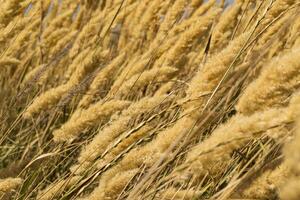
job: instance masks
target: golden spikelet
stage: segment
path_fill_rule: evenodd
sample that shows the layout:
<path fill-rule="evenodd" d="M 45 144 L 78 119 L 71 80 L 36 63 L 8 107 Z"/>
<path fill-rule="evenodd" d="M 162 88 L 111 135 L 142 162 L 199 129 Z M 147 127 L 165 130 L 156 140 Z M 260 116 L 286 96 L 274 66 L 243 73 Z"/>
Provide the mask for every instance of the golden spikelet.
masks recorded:
<path fill-rule="evenodd" d="M 0 197 L 1 197 L 7 193 L 12 191 L 13 190 L 17 189 L 18 186 L 22 184 L 23 180 L 20 178 L 8 178 L 4 179 L 0 179 Z"/>
<path fill-rule="evenodd" d="M 114 100 L 112 100 L 107 102 L 103 102 L 101 101 L 95 104 L 90 106 L 88 109 L 80 111 L 75 111 L 78 113 L 71 117 L 69 121 L 63 125 L 60 129 L 56 130 L 53 132 L 54 138 L 54 140 L 58 142 L 63 141 L 71 141 L 76 138 L 80 135 L 83 130 L 89 129 L 99 124 L 108 120 L 113 113 L 117 112 L 122 110 L 130 105 L 130 102 L 126 101 Z"/>
<path fill-rule="evenodd" d="M 96 15 L 92 18 L 85 25 L 82 29 L 75 41 L 73 46 L 71 50 L 70 51 L 70 57 L 73 58 L 75 57 L 90 46 L 91 45 L 90 42 L 91 37 L 95 35 L 98 31 L 99 33 L 99 29 L 102 28 L 102 23 L 100 23 L 103 18 L 104 13 L 100 13 L 99 15 Z"/>
<path fill-rule="evenodd" d="M 129 182 L 137 173 L 139 171 L 136 169 L 128 171 L 127 171 L 124 173 L 119 173 L 115 174 L 117 175 L 115 179 L 108 184 L 106 186 L 103 190 L 104 191 L 97 190 L 99 191 L 95 190 L 93 193 L 87 197 L 86 198 L 90 200 L 107 199 L 107 198 L 116 199 L 118 198 L 119 194 Z"/>
<path fill-rule="evenodd" d="M 164 152 L 181 134 L 186 133 L 191 129 L 195 121 L 185 117 L 181 119 L 173 126 L 165 130 L 161 133 L 152 141 L 144 146 L 140 148 L 134 149 L 127 154 L 117 165 L 105 172 L 100 182 L 100 184 L 94 191 L 91 195 L 94 196 L 101 194 L 105 197 L 102 198 L 110 198 L 114 195 L 106 193 L 106 186 L 114 183 L 114 178 L 117 172 L 120 173 L 120 176 L 127 173 L 132 170 L 137 169 L 144 165 L 149 166 L 153 165 L 155 161 L 157 161 Z M 115 192 L 120 194 L 121 190 Z M 125 185 L 121 186 L 125 188 Z M 129 179 L 126 180 L 129 181 Z"/>
<path fill-rule="evenodd" d="M 86 95 L 84 95 L 79 104 L 80 107 L 87 107 L 93 100 L 99 91 L 103 90 L 107 90 L 109 89 L 105 87 L 109 87 L 109 82 L 112 82 L 113 77 L 117 74 L 118 70 L 123 63 L 126 56 L 126 55 L 124 52 L 114 59 L 105 67 L 98 73 L 89 87 L 89 88 Z"/>
<path fill-rule="evenodd" d="M 138 90 L 143 90 L 144 87 L 147 86 L 149 87 L 149 84 L 151 84 L 151 82 L 163 82 L 168 80 L 177 70 L 177 69 L 170 67 L 165 67 L 159 68 L 155 68 L 148 71 L 142 72 L 142 74 L 138 74 L 134 76 L 127 81 L 123 83 L 123 85 L 119 88 L 117 92 L 116 97 L 120 98 L 122 97 L 126 97 L 126 95 L 135 95 L 140 96 L 140 95 L 136 93 L 140 91 Z"/>
<path fill-rule="evenodd" d="M 50 185 L 45 189 L 41 192 L 39 194 L 37 198 L 41 200 L 50 200 L 58 196 L 65 190 L 77 183 L 81 178 L 80 176 L 75 176 L 69 179 L 63 180 L 56 183 L 54 183 Z"/>
<path fill-rule="evenodd" d="M 153 39 L 153 35 L 155 35 L 154 30 L 158 25 L 156 20 L 158 19 L 158 15 L 157 17 L 156 14 L 161 7 L 162 5 L 162 0 L 157 0 L 151 2 L 148 9 L 147 9 L 145 13 L 141 19 L 139 25 L 138 23 L 137 31 L 133 33 L 137 40 L 140 39 L 143 43 L 145 42 L 144 40 L 152 41 L 149 39 Z M 150 26 L 151 28 L 150 30 L 146 29 L 147 26 Z"/>
<path fill-rule="evenodd" d="M 56 31 L 58 29 L 64 27 L 66 27 L 71 24 L 71 17 L 73 13 L 73 10 L 71 9 L 60 15 L 53 20 L 51 22 L 47 27 L 43 33 L 43 36 L 44 38 L 51 37 L 52 33 Z"/>
<path fill-rule="evenodd" d="M 168 53 L 165 58 L 165 60 L 164 65 L 168 65 L 176 67 L 176 61 L 180 59 L 181 55 L 184 55 L 185 51 L 189 49 L 192 45 L 192 44 L 196 39 L 197 38 L 199 39 L 207 32 L 211 25 L 216 15 L 218 14 L 219 10 L 217 9 L 207 13 L 208 14 L 203 17 L 198 19 L 201 23 L 200 25 L 196 20 L 194 27 L 193 25 L 186 31 L 182 34 L 178 41 L 175 45 Z"/>
<path fill-rule="evenodd" d="M 216 52 L 219 48 L 223 48 L 228 44 L 233 33 L 234 29 L 237 24 L 239 15 L 241 14 L 241 10 L 242 4 L 240 3 L 236 3 L 231 7 L 223 13 L 221 17 L 223 19 L 214 27 L 212 35 L 213 33 L 211 44 L 211 48 L 213 52 Z"/>
<path fill-rule="evenodd" d="M 40 24 L 40 23 L 39 19 L 34 19 L 29 26 L 26 27 L 21 33 L 16 36 L 15 40 L 13 40 L 13 44 L 9 46 L 5 53 L 8 56 L 16 57 L 20 57 L 20 54 L 24 53 L 24 49 L 29 46 L 29 44 L 33 43 L 32 36 L 36 33 L 37 29 Z"/>
<path fill-rule="evenodd" d="M 267 198 L 299 199 L 299 134 L 300 86 L 300 65 L 299 2 L 295 0 L 238 0 L 234 1 L 218 0 L 18 0 L 0 0 L 0 199 L 84 199 L 88 200 L 137 199 L 202 199 Z"/>
<path fill-rule="evenodd" d="M 127 133 L 129 132 L 125 132 L 125 134 L 122 134 L 115 143 L 114 145 L 114 142 L 111 148 L 109 145 L 108 150 L 104 151 L 107 152 L 104 157 L 103 159 L 97 160 L 95 164 L 96 164 L 97 168 L 100 169 L 104 166 L 108 165 L 111 162 L 117 157 L 122 154 L 122 152 L 126 150 L 129 147 L 135 144 L 135 143 L 149 134 L 149 132 L 155 128 L 155 127 L 146 124 L 137 130 L 130 134 Z M 115 146 L 114 148 L 112 147 Z"/>
<path fill-rule="evenodd" d="M 202 106 L 207 98 L 202 98 L 201 95 L 208 93 L 213 91 L 221 80 L 224 74 L 229 68 L 232 63 L 245 44 L 249 36 L 249 33 L 244 33 L 231 42 L 226 48 L 219 53 L 209 59 L 206 63 L 195 75 L 191 81 L 190 85 L 187 91 L 188 99 L 194 100 L 187 104 L 186 109 L 193 107 L 197 107 Z"/>
<path fill-rule="evenodd" d="M 23 117 L 27 119 L 33 117 L 34 114 L 38 113 L 42 110 L 46 110 L 51 109 L 51 105 L 52 106 L 58 102 L 61 99 L 62 95 L 66 93 L 70 88 L 70 86 L 68 85 L 62 85 L 56 88 L 53 88 L 42 94 L 42 96 L 37 97 L 34 101 L 26 110 L 23 115 Z"/>
<path fill-rule="evenodd" d="M 53 88 L 49 90 L 37 97 L 34 101 L 26 110 L 24 114 L 24 118 L 29 118 L 35 114 L 41 111 L 46 110 L 52 107 L 60 100 L 65 93 L 75 86 L 80 83 L 81 80 L 97 66 L 99 65 L 99 62 L 101 62 L 101 58 L 105 58 L 105 55 L 107 55 L 106 51 L 103 52 L 99 51 L 94 54 L 90 54 L 86 57 L 84 59 L 82 63 L 81 62 L 80 58 L 83 58 L 87 53 L 82 55 L 77 59 L 74 60 L 74 61 L 69 68 L 74 69 L 73 73 L 70 72 L 71 76 L 68 82 L 55 88 Z"/>
<path fill-rule="evenodd" d="M 257 113 L 249 117 L 245 116 L 237 115 L 232 118 L 225 124 L 221 126 L 213 132 L 211 136 L 195 147 L 188 153 L 186 161 L 189 166 L 194 173 L 199 177 L 205 175 L 206 172 L 209 172 L 213 174 L 217 173 L 221 168 L 221 163 L 225 163 L 229 161 L 231 153 L 236 149 L 240 148 L 246 143 L 253 138 L 262 135 L 266 131 L 275 127 L 283 125 L 291 121 L 290 116 L 287 109 L 272 109 L 264 112 Z M 218 162 L 218 165 L 214 164 Z"/>
<path fill-rule="evenodd" d="M 11 40 L 12 39 L 19 33 L 22 31 L 30 20 L 30 17 L 15 17 L 7 26 L 1 29 L 0 36 L 0 41 L 1 45 L 0 49 L 2 53 L 2 51 L 5 46 L 6 48 L 8 43 L 9 44 Z"/>
<path fill-rule="evenodd" d="M 292 110 L 294 111 L 293 114 L 294 117 L 297 117 L 297 119 L 295 131 L 295 135 L 285 144 L 284 151 L 285 161 L 284 161 L 288 167 L 289 176 L 288 177 L 285 184 L 283 184 L 280 190 L 280 198 L 284 200 L 295 200 L 299 198 L 300 194 L 299 189 L 300 189 L 299 180 L 300 169 L 299 165 L 300 161 L 299 151 L 300 135 L 300 125 L 299 121 L 300 117 L 299 113 L 300 103 L 300 97 L 298 92 L 297 96 L 293 97 L 291 104 L 293 105 Z"/>
<path fill-rule="evenodd" d="M 22 9 L 26 8 L 24 7 L 23 7 L 21 3 L 25 0 L 12 0 L 10 1 L 5 1 L 2 5 L 0 11 L 0 27 L 3 27 L 7 25 L 13 18 L 21 13 L 22 13 Z"/>
<path fill-rule="evenodd" d="M 54 45 L 52 47 L 50 51 L 49 52 L 48 56 L 51 58 L 55 57 L 55 56 L 71 42 L 72 42 L 77 34 L 77 31 L 72 31 L 70 32 L 63 37 Z"/>
<path fill-rule="evenodd" d="M 241 97 L 236 107 L 239 112 L 245 114 L 251 114 L 255 112 L 260 110 L 264 110 L 270 107 L 277 107 L 287 105 L 289 101 L 289 96 L 298 88 L 300 77 L 297 72 L 300 68 L 300 62 L 294 58 L 299 57 L 300 53 L 300 48 L 292 49 L 289 53 L 280 57 L 274 58 L 263 70 L 258 78 L 246 89 L 244 93 Z"/>
<path fill-rule="evenodd" d="M 161 25 L 160 26 L 160 32 L 162 33 L 166 33 L 173 25 L 175 23 L 180 19 L 180 16 L 183 12 L 186 5 L 187 5 L 185 0 L 177 0 L 179 1 L 175 1 L 175 2 L 172 6 L 168 11 Z"/>
<path fill-rule="evenodd" d="M 197 197 L 197 192 L 195 190 L 191 189 L 184 189 L 168 188 L 159 195 L 156 199 L 174 200 L 189 200 Z"/>
<path fill-rule="evenodd" d="M 281 0 L 283 1 L 278 1 L 272 2 L 272 6 L 269 11 L 266 15 L 261 25 L 261 26 L 265 25 L 269 23 L 274 19 L 277 17 L 287 9 L 297 2 L 294 0 Z M 269 2 L 265 2 L 268 3 L 269 5 Z"/>
<path fill-rule="evenodd" d="M 285 182 L 288 176 L 288 168 L 285 163 L 283 163 L 272 170 L 270 169 L 266 171 L 261 175 L 253 181 L 249 187 L 242 191 L 241 198 L 252 198 L 257 199 L 276 198 L 278 195 L 279 189 Z"/>
<path fill-rule="evenodd" d="M 106 151 L 109 147 L 110 144 L 124 132 L 127 130 L 130 132 L 132 130 L 128 130 L 130 121 L 136 118 L 140 115 L 144 113 L 150 112 L 160 105 L 168 102 L 172 100 L 172 98 L 168 98 L 164 95 L 162 96 L 158 96 L 150 98 L 146 97 L 137 102 L 132 104 L 125 110 L 121 114 L 117 120 L 110 125 L 106 127 L 97 134 L 94 138 L 91 143 L 86 146 L 82 151 L 78 159 L 80 163 L 91 162 Z M 78 172 L 83 170 L 78 169 Z M 94 150 L 97 149 L 97 151 Z"/>
<path fill-rule="evenodd" d="M 1 59 L 0 62 L 0 66 L 12 66 L 20 64 L 20 60 L 16 59 L 16 58 L 5 57 Z"/>

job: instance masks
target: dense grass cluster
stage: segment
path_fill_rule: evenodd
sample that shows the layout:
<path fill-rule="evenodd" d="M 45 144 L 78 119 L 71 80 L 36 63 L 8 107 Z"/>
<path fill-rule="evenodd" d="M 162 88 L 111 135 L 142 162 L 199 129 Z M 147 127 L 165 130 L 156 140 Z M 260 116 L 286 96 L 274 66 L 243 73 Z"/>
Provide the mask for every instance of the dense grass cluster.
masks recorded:
<path fill-rule="evenodd" d="M 0 0 L 0 199 L 24 200 L 30 199 L 49 200 L 53 199 L 104 200 L 132 200 L 251 199 L 271 199 L 300 200 L 300 83 L 300 2 L 296 0 L 237 0 L 233 3 L 213 0 L 204 1 L 200 0 Z"/>

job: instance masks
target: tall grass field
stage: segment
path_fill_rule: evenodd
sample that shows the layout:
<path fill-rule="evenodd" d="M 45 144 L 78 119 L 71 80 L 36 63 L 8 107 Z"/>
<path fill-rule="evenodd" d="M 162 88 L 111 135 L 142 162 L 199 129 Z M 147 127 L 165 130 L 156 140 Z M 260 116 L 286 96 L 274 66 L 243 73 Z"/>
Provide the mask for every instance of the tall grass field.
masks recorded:
<path fill-rule="evenodd" d="M 0 0 L 0 200 L 230 200 L 236 199 L 281 200 L 300 200 L 300 0 L 294 0 L 109 0 Z"/>

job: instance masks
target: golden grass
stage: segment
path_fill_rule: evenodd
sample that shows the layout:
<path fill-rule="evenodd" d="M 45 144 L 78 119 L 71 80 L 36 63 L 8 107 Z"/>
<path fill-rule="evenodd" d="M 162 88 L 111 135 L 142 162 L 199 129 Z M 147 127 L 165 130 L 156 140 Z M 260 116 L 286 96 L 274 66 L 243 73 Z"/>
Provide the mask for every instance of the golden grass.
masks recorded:
<path fill-rule="evenodd" d="M 61 1 L 43 0 L 0 0 L 0 199 L 63 199 L 101 200 L 142 199 L 182 200 L 195 199 L 274 199 L 295 200 L 300 199 L 299 119 L 300 111 L 300 3 L 295 0 L 268 0 L 264 1 L 238 0 L 230 4 L 226 1 L 207 0 L 113 0 L 107 1 L 95 0 L 65 0 Z"/>

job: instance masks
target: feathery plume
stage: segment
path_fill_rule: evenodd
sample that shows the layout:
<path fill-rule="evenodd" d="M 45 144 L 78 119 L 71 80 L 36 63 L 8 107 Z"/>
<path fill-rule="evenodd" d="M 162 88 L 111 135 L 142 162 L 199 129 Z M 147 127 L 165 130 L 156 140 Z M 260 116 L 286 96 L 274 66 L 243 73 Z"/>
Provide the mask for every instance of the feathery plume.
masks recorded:
<path fill-rule="evenodd" d="M 249 37 L 249 33 L 245 33 L 235 39 L 223 50 L 219 53 L 210 58 L 207 62 L 195 75 L 191 81 L 190 85 L 187 91 L 188 99 L 194 100 L 186 105 L 186 109 L 193 108 L 201 106 L 207 98 L 197 98 L 204 93 L 212 92 L 222 78 L 224 74 L 228 69 L 238 54 Z"/>
<path fill-rule="evenodd" d="M 252 198 L 257 199 L 274 198 L 278 197 L 279 188 L 283 185 L 286 180 L 288 176 L 288 169 L 285 163 L 283 163 L 272 170 L 270 169 L 266 171 L 261 175 L 253 181 L 249 187 L 242 191 L 242 193 L 241 197 L 244 198 Z"/>
<path fill-rule="evenodd" d="M 109 82 L 112 82 L 115 76 L 119 70 L 118 70 L 123 63 L 126 57 L 126 53 L 121 53 L 119 56 L 114 59 L 105 67 L 98 73 L 89 87 L 88 91 L 86 92 L 89 94 L 84 95 L 79 104 L 80 107 L 87 107 L 93 100 L 99 91 L 106 90 L 110 89 L 109 88 Z"/>
<path fill-rule="evenodd" d="M 213 52 L 216 52 L 219 48 L 223 48 L 228 44 L 233 33 L 234 29 L 237 24 L 238 20 L 238 16 L 242 13 L 241 12 L 242 3 L 235 3 L 234 5 L 227 10 L 221 15 L 221 19 L 214 28 L 211 43 L 211 48 Z"/>
<path fill-rule="evenodd" d="M 75 176 L 68 179 L 59 181 L 59 182 L 51 184 L 45 189 L 39 193 L 37 198 L 41 200 L 50 200 L 60 195 L 63 191 L 67 189 L 78 182 L 81 178 L 80 176 Z"/>
<path fill-rule="evenodd" d="M 5 195 L 6 193 L 11 191 L 15 189 L 20 185 L 22 184 L 23 180 L 20 178 L 7 178 L 5 179 L 0 179 L 0 196 Z"/>
<path fill-rule="evenodd" d="M 113 141 L 120 136 L 124 132 L 127 130 L 130 132 L 131 130 L 129 125 L 131 120 L 136 120 L 140 115 L 153 112 L 157 109 L 164 104 L 169 103 L 173 98 L 168 98 L 164 95 L 162 96 L 150 97 L 146 97 L 137 102 L 132 104 L 125 110 L 120 114 L 119 118 L 115 120 L 112 124 L 106 127 L 97 134 L 92 141 L 92 142 L 85 147 L 80 154 L 78 159 L 80 163 L 91 162 L 95 160 L 98 156 L 102 155 Z M 78 173 L 83 170 L 78 169 Z M 83 166 L 84 169 L 87 166 Z M 97 151 L 94 150 L 97 149 Z"/>
<path fill-rule="evenodd" d="M 76 111 L 77 113 L 72 116 L 69 121 L 64 124 L 60 129 L 54 131 L 53 136 L 54 134 L 54 140 L 58 142 L 63 141 L 71 141 L 73 140 L 80 135 L 81 132 L 94 126 L 104 121 L 107 121 L 113 113 L 117 112 L 122 110 L 130 105 L 130 102 L 126 101 L 114 100 L 112 100 L 107 102 L 103 102 L 101 101 L 95 104 L 90 106 L 88 109 Z"/>
<path fill-rule="evenodd" d="M 263 110 L 267 109 L 271 107 L 276 107 L 283 106 L 288 104 L 289 96 L 295 91 L 299 88 L 299 84 L 300 76 L 297 72 L 300 70 L 300 63 L 298 59 L 294 59 L 300 56 L 300 49 L 296 48 L 291 50 L 290 52 L 280 57 L 274 58 L 263 70 L 258 78 L 252 83 L 248 86 L 244 93 L 239 100 L 236 109 L 241 113 L 249 115 L 257 111 Z"/>
<path fill-rule="evenodd" d="M 151 84 L 151 82 L 161 82 L 166 81 L 177 71 L 175 68 L 167 67 L 164 67 L 160 68 L 154 68 L 148 71 L 142 72 L 141 76 L 138 74 L 134 76 L 127 81 L 123 83 L 123 84 L 119 89 L 116 95 L 117 98 L 123 98 L 127 96 L 125 95 L 134 95 L 141 96 L 136 93 L 140 90 L 143 90 L 144 87 L 149 87 L 149 84 Z"/>
<path fill-rule="evenodd" d="M 261 135 L 266 131 L 275 127 L 283 125 L 291 121 L 289 113 L 287 109 L 271 109 L 264 112 L 256 113 L 250 116 L 237 115 L 230 119 L 226 124 L 222 125 L 215 130 L 210 137 L 194 147 L 187 155 L 186 163 L 189 165 L 194 174 L 200 177 L 204 175 L 208 172 L 212 174 L 216 174 L 220 169 L 222 163 L 226 163 L 230 158 L 231 153 L 236 149 L 238 149 L 246 143 L 252 139 Z"/>

